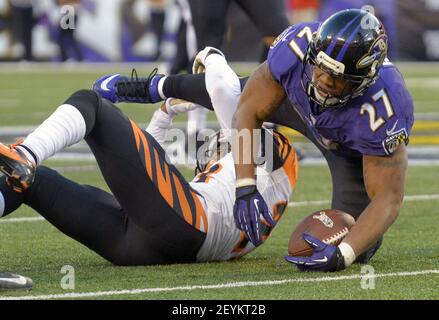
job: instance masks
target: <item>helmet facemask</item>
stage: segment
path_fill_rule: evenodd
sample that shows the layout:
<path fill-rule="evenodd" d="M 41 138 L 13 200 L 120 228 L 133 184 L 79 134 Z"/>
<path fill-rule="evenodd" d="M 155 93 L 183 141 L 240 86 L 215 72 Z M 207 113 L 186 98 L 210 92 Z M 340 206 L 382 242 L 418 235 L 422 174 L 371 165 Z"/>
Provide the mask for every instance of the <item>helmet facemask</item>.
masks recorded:
<path fill-rule="evenodd" d="M 197 153 L 197 163 L 195 171 L 196 174 L 202 172 L 206 171 L 211 165 L 222 158 L 226 155 L 231 151 L 231 146 L 226 136 L 220 130 L 209 136 L 206 143 L 201 146 Z"/>
<path fill-rule="evenodd" d="M 329 56 L 322 50 L 318 53 L 314 46 L 313 41 L 310 41 L 302 63 L 302 69 L 301 84 L 310 100 L 318 104 L 323 108 L 335 108 L 342 107 L 347 104 L 350 100 L 360 96 L 375 82 L 378 76 L 378 67 L 381 66 L 386 55 L 386 51 L 381 55 L 379 60 L 376 60 L 371 63 L 368 70 L 362 70 L 364 74 L 355 75 L 344 73 L 345 65 L 341 62 L 335 60 Z M 317 79 L 315 79 L 315 67 L 326 73 L 335 80 L 343 81 L 344 85 L 340 91 L 339 96 L 329 92 L 320 86 Z M 314 32 L 313 40 L 317 34 Z"/>

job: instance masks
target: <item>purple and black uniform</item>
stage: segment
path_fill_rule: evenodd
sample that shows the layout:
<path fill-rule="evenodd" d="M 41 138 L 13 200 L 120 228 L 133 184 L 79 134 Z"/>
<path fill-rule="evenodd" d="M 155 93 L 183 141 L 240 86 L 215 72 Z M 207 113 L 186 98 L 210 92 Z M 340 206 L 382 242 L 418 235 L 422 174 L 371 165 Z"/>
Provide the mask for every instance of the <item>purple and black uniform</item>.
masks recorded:
<path fill-rule="evenodd" d="M 309 99 L 302 85 L 302 59 L 308 44 L 309 35 L 320 27 L 318 22 L 300 24 L 290 27 L 281 34 L 270 50 L 268 58 L 268 65 L 274 79 L 282 85 L 294 110 L 298 113 L 312 135 L 322 148 L 334 150 L 338 153 L 348 156 L 356 156 L 367 155 L 384 156 L 392 153 L 398 144 L 403 143 L 407 144 L 414 119 L 413 114 L 413 100 L 406 88 L 403 78 L 395 66 L 387 60 L 380 70 L 378 80 L 361 96 L 352 100 L 346 105 L 340 108 L 327 108 L 323 111 L 319 111 L 319 107 Z"/>
<path fill-rule="evenodd" d="M 285 90 L 287 97 L 268 121 L 295 129 L 309 139 L 321 151 L 327 162 L 331 173 L 332 183 L 332 208 L 341 210 L 350 214 L 356 219 L 370 203 L 364 184 L 362 155 L 385 156 L 392 154 L 398 145 L 403 143 L 408 144 L 410 134 L 414 119 L 413 112 L 413 100 L 406 88 L 403 78 L 395 66 L 386 60 L 380 69 L 378 78 L 362 95 L 350 100 L 346 105 L 336 108 L 321 108 L 309 99 L 302 84 L 303 66 L 302 61 L 313 33 L 319 28 L 321 22 L 313 22 L 299 24 L 288 28 L 277 38 L 270 49 L 267 62 L 273 77 Z M 163 87 L 164 95 L 185 99 L 212 109 L 211 102 L 205 86 L 205 74 L 168 76 Z M 382 238 L 375 246 L 357 258 L 356 262 L 367 262 L 380 246 Z M 336 59 L 340 61 L 348 50 L 348 45 L 338 51 Z M 241 88 L 245 86 L 248 78 L 241 78 Z M 356 20 L 351 20 L 341 32 L 346 30 Z M 327 50 L 332 50 L 330 45 Z"/>
<path fill-rule="evenodd" d="M 408 91 L 401 75 L 395 66 L 386 60 L 380 70 L 376 82 L 367 89 L 363 95 L 351 100 L 344 107 L 322 109 L 309 99 L 301 82 L 303 68 L 302 61 L 312 34 L 320 26 L 319 22 L 297 24 L 288 28 L 276 39 L 270 50 L 267 62 L 273 77 L 286 90 L 287 98 L 273 117 L 271 121 L 296 129 L 312 141 L 319 149 L 326 159 L 331 172 L 333 191 L 332 208 L 350 213 L 356 220 L 370 202 L 364 184 L 362 155 L 385 156 L 392 154 L 400 143 L 408 144 L 410 132 L 414 122 L 413 109 L 413 100 Z M 382 237 L 376 245 L 357 258 L 357 262 L 365 263 L 375 254 L 382 242 Z M 345 50 L 341 50 L 339 55 L 340 61 Z"/>

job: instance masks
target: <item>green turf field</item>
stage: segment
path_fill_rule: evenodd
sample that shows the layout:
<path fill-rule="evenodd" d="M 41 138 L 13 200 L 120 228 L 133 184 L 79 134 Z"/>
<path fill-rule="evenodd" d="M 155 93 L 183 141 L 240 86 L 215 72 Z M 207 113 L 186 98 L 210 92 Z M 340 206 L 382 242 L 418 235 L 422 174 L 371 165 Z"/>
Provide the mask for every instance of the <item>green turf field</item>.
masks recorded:
<path fill-rule="evenodd" d="M 26 69 L 20 70 L 0 69 L 0 109 L 2 113 L 0 120 L 0 126 L 14 126 L 35 125 L 39 123 L 59 105 L 65 101 L 71 93 L 79 89 L 89 89 L 96 78 L 109 73 L 120 73 L 130 75 L 131 69 L 127 67 L 108 70 L 84 69 L 75 71 L 70 69 L 46 70 L 40 68 L 30 71 Z M 403 65 L 401 70 L 407 81 L 408 86 L 416 102 L 416 114 L 439 113 L 439 90 L 439 79 L 437 75 L 439 71 L 439 66 L 434 67 L 428 66 L 407 66 Z M 120 104 L 123 111 L 138 122 L 147 122 L 156 106 L 132 104 Z M 244 75 L 250 74 L 252 70 L 237 67 L 239 74 Z M 147 76 L 152 68 L 148 67 L 141 75 L 138 69 L 139 75 Z M 214 115 L 210 115 L 210 119 L 214 119 Z M 184 116 L 175 120 L 183 120 Z"/>
<path fill-rule="evenodd" d="M 184 265 L 135 267 L 115 267 L 81 245 L 63 235 L 45 221 L 37 221 L 0 223 L 1 245 L 0 270 L 12 270 L 32 277 L 36 287 L 30 292 L 1 292 L 0 296 L 33 296 L 76 293 L 93 293 L 92 298 L 119 299 L 123 298 L 138 299 L 283 299 L 343 299 L 347 298 L 360 299 L 439 299 L 439 273 L 404 276 L 393 273 L 439 270 L 439 259 L 437 231 L 439 220 L 437 209 L 438 200 L 410 200 L 404 204 L 400 218 L 387 234 L 383 246 L 371 264 L 378 274 L 390 274 L 390 276 L 376 279 L 374 290 L 361 289 L 361 269 L 358 265 L 336 274 L 302 274 L 283 260 L 289 236 L 296 223 L 310 212 L 321 209 L 322 205 L 304 204 L 303 201 L 330 199 L 329 173 L 325 167 L 301 167 L 299 181 L 292 202 L 302 202 L 301 206 L 290 208 L 272 236 L 262 247 L 240 260 L 230 262 Z M 406 195 L 438 194 L 439 183 L 428 168 L 417 167 L 409 169 Z M 56 161 L 47 164 L 63 171 L 66 176 L 80 182 L 105 187 L 101 174 L 87 163 L 78 164 L 84 168 L 81 173 L 72 163 L 60 163 Z M 74 290 L 64 290 L 59 286 L 63 276 L 60 272 L 63 265 L 72 265 L 75 269 L 76 285 Z M 176 287 L 223 284 L 232 282 L 232 288 L 194 288 L 190 290 L 177 290 Z M 119 294 L 119 290 L 133 290 L 147 288 L 175 288 L 167 291 Z M 31 210 L 25 207 L 4 219 L 36 216 Z M 352 276 L 356 278 L 326 282 L 317 280 L 327 276 L 331 277 Z M 262 284 L 233 288 L 235 282 L 269 282 Z M 281 284 L 271 283 L 273 281 L 294 279 L 301 281 Z M 100 296 L 101 291 L 113 291 L 107 296 Z M 307 279 L 318 279 L 313 282 L 303 282 Z"/>
<path fill-rule="evenodd" d="M 375 281 L 375 289 L 366 290 L 361 287 L 361 266 L 355 266 L 337 274 L 301 273 L 293 266 L 284 261 L 289 236 L 297 222 L 310 213 L 328 206 L 330 204 L 314 204 L 314 200 L 329 200 L 331 192 L 330 177 L 327 168 L 320 166 L 300 166 L 299 179 L 292 201 L 295 206 L 290 207 L 272 237 L 261 247 L 242 259 L 230 262 L 183 265 L 137 267 L 115 267 L 88 249 L 63 235 L 48 223 L 41 220 L 22 220 L 38 216 L 31 209 L 23 207 L 13 214 L 0 220 L 0 271 L 11 271 L 30 276 L 36 284 L 31 292 L 14 291 L 10 292 L 0 291 L 0 298 L 23 296 L 47 298 L 55 294 L 55 298 L 68 298 L 69 294 L 77 298 L 100 299 L 375 299 L 439 299 L 439 210 L 439 175 L 437 166 L 409 167 L 406 192 L 409 197 L 404 204 L 399 218 L 386 235 L 384 244 L 371 263 L 378 277 Z M 80 88 L 89 88 L 96 77 L 106 73 L 99 71 L 0 71 L 0 127 L 37 125 L 72 92 Z M 410 89 L 416 101 L 416 114 L 431 114 L 438 117 L 439 90 L 435 89 L 439 67 L 406 67 L 401 70 L 407 78 Z M 48 161 L 46 165 L 56 168 L 68 177 L 79 182 L 106 188 L 103 179 L 92 161 Z M 123 105 L 123 110 L 138 122 L 147 122 L 154 108 L 136 105 Z M 75 290 L 63 290 L 60 283 L 64 275 L 60 271 L 66 264 L 75 268 Z M 187 169 L 183 171 L 189 179 L 191 173 Z"/>

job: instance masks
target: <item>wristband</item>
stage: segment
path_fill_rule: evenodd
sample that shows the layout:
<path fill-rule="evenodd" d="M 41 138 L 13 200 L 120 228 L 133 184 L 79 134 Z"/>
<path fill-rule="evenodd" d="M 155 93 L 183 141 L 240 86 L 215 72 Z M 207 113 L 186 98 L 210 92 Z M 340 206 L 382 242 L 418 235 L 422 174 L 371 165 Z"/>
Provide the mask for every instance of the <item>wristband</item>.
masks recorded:
<path fill-rule="evenodd" d="M 347 267 L 349 266 L 355 261 L 356 257 L 355 253 L 351 246 L 347 243 L 346 242 L 342 242 L 338 247 L 343 257 L 344 257 L 345 267 Z"/>
<path fill-rule="evenodd" d="M 236 186 L 237 188 L 247 186 L 256 185 L 256 179 L 252 178 L 244 178 L 236 180 Z"/>

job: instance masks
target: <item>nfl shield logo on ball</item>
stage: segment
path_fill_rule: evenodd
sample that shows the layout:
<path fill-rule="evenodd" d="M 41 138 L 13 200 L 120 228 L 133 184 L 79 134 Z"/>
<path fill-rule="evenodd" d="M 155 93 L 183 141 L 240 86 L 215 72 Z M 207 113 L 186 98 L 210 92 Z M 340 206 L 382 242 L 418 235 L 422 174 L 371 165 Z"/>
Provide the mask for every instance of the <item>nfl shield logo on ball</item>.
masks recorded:
<path fill-rule="evenodd" d="M 324 211 L 321 211 L 318 215 L 314 215 L 313 218 L 314 219 L 320 220 L 325 226 L 329 228 L 333 228 L 334 224 L 334 222 L 328 217 Z"/>

